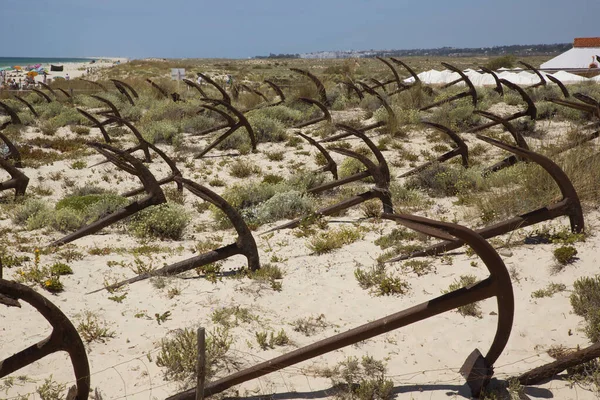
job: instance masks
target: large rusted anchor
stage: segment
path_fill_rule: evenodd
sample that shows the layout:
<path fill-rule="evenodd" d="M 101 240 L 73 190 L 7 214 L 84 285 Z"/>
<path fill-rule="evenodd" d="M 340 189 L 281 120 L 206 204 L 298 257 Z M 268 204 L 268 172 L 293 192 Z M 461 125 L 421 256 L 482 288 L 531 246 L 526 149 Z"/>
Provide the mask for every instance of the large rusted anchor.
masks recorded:
<path fill-rule="evenodd" d="M 135 277 L 94 291 L 89 293 L 94 293 L 103 290 L 113 290 L 126 285 L 156 276 L 165 276 L 177 274 L 231 257 L 235 255 L 242 255 L 247 258 L 248 268 L 252 271 L 260 269 L 260 262 L 255 240 L 250 230 L 237 210 L 224 199 L 220 196 L 207 188 L 192 181 L 181 177 L 177 177 L 174 179 L 195 195 L 219 208 L 228 218 L 237 232 L 238 237 L 234 243 L 225 246 L 191 258 L 139 275 Z"/>
<path fill-rule="evenodd" d="M 463 167 L 468 169 L 468 148 L 466 144 L 458 134 L 445 126 L 427 121 L 422 121 L 422 123 L 448 135 L 456 145 L 456 147 L 440 156 L 436 159 L 425 163 L 399 176 L 402 177 L 407 177 L 419 172 L 427 168 L 435 163 L 441 163 L 460 155 L 461 157 Z"/>
<path fill-rule="evenodd" d="M 138 94 L 132 86 L 122 81 L 115 79 L 110 79 L 121 94 L 125 96 L 131 105 L 134 106 L 135 104 L 133 99 L 132 96 L 137 99 L 140 98 Z M 131 93 L 131 96 L 128 91 L 128 89 Z"/>
<path fill-rule="evenodd" d="M 350 97 L 351 93 L 354 92 L 361 101 L 364 97 L 364 96 L 361 90 L 352 81 L 348 80 L 346 81 L 342 81 L 341 83 L 347 87 L 347 96 Z"/>
<path fill-rule="evenodd" d="M 217 112 L 228 120 L 228 124 L 218 129 L 220 129 L 229 126 L 230 128 L 216 139 L 199 153 L 194 157 L 197 159 L 201 158 L 220 143 L 240 128 L 245 128 L 250 138 L 251 144 L 253 151 L 256 151 L 257 145 L 257 140 L 253 130 L 250 124 L 242 112 L 238 110 L 230 104 L 224 101 L 215 99 L 204 99 L 209 103 L 213 104 L 214 106 L 205 105 L 204 108 Z M 217 104 L 225 108 L 239 120 L 232 125 L 231 126 L 232 118 L 230 117 L 225 117 L 225 114 L 216 108 Z M 211 127 L 212 131 L 217 130 Z M 205 130 L 203 133 L 207 133 Z"/>
<path fill-rule="evenodd" d="M 471 101 L 473 105 L 473 107 L 477 107 L 477 103 L 478 99 L 476 90 L 474 86 L 466 74 L 464 74 L 462 70 L 444 62 L 440 63 L 448 69 L 459 74 L 460 78 L 443 86 L 442 85 L 442 89 L 447 88 L 460 82 L 465 82 L 467 89 L 466 91 L 457 94 L 441 100 L 420 108 L 420 111 L 425 111 L 438 106 L 466 97 L 471 97 Z"/>
<path fill-rule="evenodd" d="M 529 116 L 531 120 L 535 120 L 537 117 L 537 109 L 534 103 L 529 95 L 522 88 L 515 84 L 505 79 L 500 79 L 500 82 L 504 85 L 520 94 L 523 100 L 527 105 L 526 109 L 507 116 L 501 117 L 507 121 L 511 121 L 518 118 Z M 492 121 L 492 122 L 487 123 L 476 126 L 469 129 L 465 132 L 472 133 L 481 131 L 497 125 L 501 123 L 501 122 Z"/>
<path fill-rule="evenodd" d="M 203 98 L 207 98 L 207 96 L 206 94 L 199 84 L 190 80 L 186 78 L 184 78 L 183 81 L 184 83 L 193 88 L 197 90 Z"/>
<path fill-rule="evenodd" d="M 269 102 L 268 98 L 263 94 L 257 90 L 247 86 L 248 85 L 239 85 L 243 88 L 245 87 L 249 90 L 255 93 L 263 98 L 265 102 L 259 104 L 254 107 L 242 110 L 243 114 L 255 110 L 269 107 L 273 107 L 285 103 L 285 96 L 283 92 L 279 86 L 273 82 L 268 80 L 263 81 L 268 84 L 276 94 L 278 98 L 278 100 L 271 102 Z"/>
<path fill-rule="evenodd" d="M 4 103 L 0 101 L 0 107 L 9 115 L 11 119 L 11 123 L 15 125 L 21 125 L 22 123 L 16 111 L 11 107 Z"/>
<path fill-rule="evenodd" d="M 557 104 L 579 110 L 588 113 L 597 118 L 600 118 L 600 103 L 589 97 L 580 93 L 576 93 L 572 96 L 581 101 L 579 102 L 575 102 L 570 100 L 556 99 L 551 99 L 550 101 Z"/>
<path fill-rule="evenodd" d="M 22 172 L 9 162 L 4 159 L 0 157 L 0 166 L 5 170 L 11 175 L 11 179 L 0 183 L 0 192 L 9 189 L 15 189 L 15 197 L 26 195 L 25 194 L 29 182 L 29 178 Z"/>
<path fill-rule="evenodd" d="M 98 114 L 108 117 L 106 118 L 110 118 L 110 116 L 115 116 L 119 118 L 123 118 L 122 117 L 117 107 L 109 100 L 105 98 L 101 97 L 97 95 L 90 95 L 90 97 L 92 97 L 97 100 L 107 105 L 110 109 L 111 110 L 99 111 Z M 108 119 L 102 123 L 107 124 L 113 122 L 109 119 Z"/>
<path fill-rule="evenodd" d="M 324 121 L 331 123 L 331 115 L 329 111 L 325 105 L 318 101 L 310 98 L 303 97 L 299 97 L 297 100 L 308 104 L 317 106 L 321 111 L 324 115 L 308 120 L 308 121 L 297 123 L 290 128 L 302 128 Z"/>
<path fill-rule="evenodd" d="M 198 72 L 197 74 L 205 81 L 209 84 L 216 88 L 218 90 L 222 97 L 221 101 L 228 104 L 229 106 L 232 103 L 231 98 L 227 92 L 218 84 L 216 82 L 206 75 Z"/>
<path fill-rule="evenodd" d="M 347 331 L 306 346 L 243 370 L 205 385 L 203 395 L 207 397 L 221 392 L 235 385 L 257 378 L 293 365 L 426 319 L 487 298 L 496 297 L 498 306 L 498 320 L 494 338 L 485 358 L 477 348 L 468 357 L 460 372 L 465 377 L 474 397 L 478 397 L 493 375 L 493 366 L 505 348 L 511 333 L 514 316 L 514 299 L 513 290 L 509 274 L 505 265 L 500 257 L 489 243 L 474 231 L 459 225 L 435 221 L 417 216 L 401 214 L 383 214 L 383 218 L 393 220 L 409 228 L 433 237 L 448 240 L 456 238 L 470 245 L 486 266 L 490 274 L 487 278 L 474 284 L 451 292 L 399 312 L 362 325 Z M 167 398 L 167 400 L 193 400 L 196 395 L 196 387 Z"/>
<path fill-rule="evenodd" d="M 478 138 L 497 147 L 513 153 L 518 156 L 525 158 L 540 165 L 549 174 L 559 187 L 563 198 L 555 203 L 521 215 L 516 216 L 506 221 L 500 222 L 484 228 L 476 230 L 478 234 L 487 239 L 542 222 L 562 216 L 569 216 L 571 231 L 578 234 L 584 230 L 584 220 L 582 208 L 577 194 L 570 180 L 560 167 L 548 158 L 537 153 L 477 134 Z M 465 242 L 458 239 L 435 244 L 423 250 L 406 255 L 402 255 L 386 262 L 393 262 L 414 257 L 420 257 L 440 254 L 461 247 Z"/>
<path fill-rule="evenodd" d="M 414 79 L 414 82 L 411 84 L 406 84 L 400 77 L 398 73 L 391 63 L 381 57 L 375 57 L 380 61 L 386 65 L 392 72 L 394 78 L 383 82 L 379 82 L 375 80 L 371 80 L 376 84 L 370 87 L 372 89 L 382 88 L 383 90 L 387 92 L 386 86 L 391 84 L 396 83 L 397 88 L 391 92 L 388 93 L 389 96 L 399 93 L 411 87 L 412 85 L 421 83 L 420 79 L 413 69 L 409 67 L 406 63 L 398 59 L 391 57 L 390 60 L 396 64 L 406 69 L 409 73 Z M 351 86 L 348 87 L 353 89 Z M 359 96 L 359 98 L 363 98 Z"/>
<path fill-rule="evenodd" d="M 87 400 L 90 389 L 90 369 L 84 345 L 77 331 L 69 319 L 50 301 L 29 287 L 0 278 L 0 303 L 8 306 L 21 307 L 19 300 L 25 301 L 37 310 L 48 322 L 53 328 L 52 332 L 47 338 L 0 361 L 0 378 L 3 378 L 24 367 L 54 353 L 64 351 L 69 354 L 76 380 L 76 400 Z"/>
<path fill-rule="evenodd" d="M 169 98 L 169 95 L 166 90 L 159 85 L 152 81 L 151 79 L 147 78 L 146 81 L 147 82 L 152 86 L 165 98 Z"/>
<path fill-rule="evenodd" d="M 160 186 L 150 171 L 144 166 L 142 162 L 125 151 L 120 150 L 106 144 L 96 143 L 89 143 L 89 145 L 105 156 L 110 161 L 122 170 L 138 177 L 144 186 L 147 196 L 139 200 L 133 202 L 117 211 L 98 220 L 52 243 L 50 246 L 58 246 L 66 244 L 85 236 L 95 233 L 112 224 L 130 216 L 147 207 L 164 203 L 166 202 L 166 198 Z"/>
<path fill-rule="evenodd" d="M 40 116 L 38 114 L 32 105 L 30 103 L 20 96 L 15 94 L 13 94 L 13 98 L 14 97 L 19 101 L 28 107 L 29 109 L 36 118 Z"/>
<path fill-rule="evenodd" d="M 317 210 L 314 214 L 325 216 L 334 214 L 372 199 L 378 198 L 382 204 L 384 212 L 393 213 L 393 206 L 389 186 L 391 178 L 387 163 L 381 152 L 371 140 L 363 133 L 350 127 L 345 125 L 337 124 L 338 127 L 352 132 L 352 135 L 356 136 L 365 142 L 376 158 L 377 164 L 365 156 L 349 150 L 341 148 L 329 148 L 329 150 L 357 159 L 367 168 L 365 171 L 357 173 L 346 178 L 326 183 L 308 190 L 309 193 L 315 194 L 352 182 L 368 177 L 372 177 L 375 182 L 375 187 L 368 191 L 352 197 L 330 206 Z M 303 218 L 298 218 L 287 223 L 271 229 L 266 232 L 270 232 L 282 229 L 290 229 L 296 227 L 303 222 Z"/>
<path fill-rule="evenodd" d="M 82 109 L 78 108 L 76 108 L 77 111 L 85 117 L 92 122 L 95 127 L 99 128 L 104 139 L 106 143 L 111 143 L 111 139 L 107 132 L 105 128 L 106 122 L 104 123 L 101 122 L 89 113 Z M 112 122 L 112 119 L 109 119 L 108 122 Z"/>
<path fill-rule="evenodd" d="M 319 79 L 315 75 L 308 71 L 296 68 L 290 68 L 291 71 L 298 73 L 309 78 L 315 85 L 317 89 L 319 97 L 319 101 L 327 107 L 332 107 L 328 99 L 325 87 Z"/>
<path fill-rule="evenodd" d="M 547 78 L 552 82 L 558 85 L 562 93 L 565 98 L 569 98 L 570 96 L 570 94 L 568 90 L 564 84 L 557 78 L 551 75 L 546 75 L 546 79 Z"/>
<path fill-rule="evenodd" d="M 58 99 L 58 97 L 55 91 L 48 85 L 42 82 L 39 82 L 39 84 L 51 93 L 54 97 Z"/>

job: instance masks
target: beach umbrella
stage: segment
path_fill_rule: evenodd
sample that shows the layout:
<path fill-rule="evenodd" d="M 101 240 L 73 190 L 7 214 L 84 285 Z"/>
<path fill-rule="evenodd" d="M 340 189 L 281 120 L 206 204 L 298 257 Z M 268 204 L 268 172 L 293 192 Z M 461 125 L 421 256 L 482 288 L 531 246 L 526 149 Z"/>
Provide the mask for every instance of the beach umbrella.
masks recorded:
<path fill-rule="evenodd" d="M 13 66 L 14 69 L 19 71 L 23 68 L 21 66 Z"/>
<path fill-rule="evenodd" d="M 30 70 L 27 74 L 27 76 L 34 77 L 38 75 L 38 72 L 33 70 L 31 72 Z"/>
<path fill-rule="evenodd" d="M 12 67 L 10 66 L 6 66 L 4 67 L 0 67 L 0 71 L 8 71 L 12 70 Z"/>

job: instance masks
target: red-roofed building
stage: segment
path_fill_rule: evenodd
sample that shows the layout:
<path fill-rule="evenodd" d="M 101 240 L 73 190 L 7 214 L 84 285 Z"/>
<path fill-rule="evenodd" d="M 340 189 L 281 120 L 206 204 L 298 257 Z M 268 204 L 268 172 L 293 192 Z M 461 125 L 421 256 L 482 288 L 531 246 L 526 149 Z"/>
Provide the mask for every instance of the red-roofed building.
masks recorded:
<path fill-rule="evenodd" d="M 582 72 L 585 70 L 596 70 L 600 71 L 600 37 L 590 37 L 588 38 L 575 38 L 574 41 L 573 48 L 541 65 L 540 68 L 546 70 L 578 70 Z"/>

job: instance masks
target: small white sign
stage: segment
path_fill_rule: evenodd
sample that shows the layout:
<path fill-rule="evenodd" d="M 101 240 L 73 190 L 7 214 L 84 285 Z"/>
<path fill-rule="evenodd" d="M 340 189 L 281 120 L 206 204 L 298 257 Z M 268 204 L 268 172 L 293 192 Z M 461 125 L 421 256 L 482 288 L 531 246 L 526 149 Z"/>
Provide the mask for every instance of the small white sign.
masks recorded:
<path fill-rule="evenodd" d="M 185 78 L 185 69 L 183 68 L 172 68 L 171 71 L 171 76 L 172 80 L 181 80 Z"/>

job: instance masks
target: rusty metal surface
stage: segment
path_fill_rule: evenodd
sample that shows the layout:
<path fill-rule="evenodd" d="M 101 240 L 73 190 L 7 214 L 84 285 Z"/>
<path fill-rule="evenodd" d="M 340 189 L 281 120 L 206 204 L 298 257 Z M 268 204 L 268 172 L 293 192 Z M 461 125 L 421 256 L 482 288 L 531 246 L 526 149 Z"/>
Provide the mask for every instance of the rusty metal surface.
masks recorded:
<path fill-rule="evenodd" d="M 15 125 L 21 125 L 22 123 L 16 111 L 6 104 L 0 101 L 0 107 L 9 115 L 11 119 L 11 123 Z"/>
<path fill-rule="evenodd" d="M 323 115 L 312 119 L 308 121 L 297 123 L 290 128 L 303 128 L 317 123 L 323 121 L 327 121 L 331 124 L 331 115 L 329 111 L 325 105 L 314 99 L 303 97 L 299 97 L 297 100 L 308 104 L 317 106 L 321 111 Z"/>
<path fill-rule="evenodd" d="M 115 116 L 115 117 L 122 118 L 118 109 L 110 100 L 104 98 L 97 95 L 90 95 L 90 97 L 94 98 L 99 101 L 107 105 L 110 109 L 111 110 L 111 114 Z"/>
<path fill-rule="evenodd" d="M 73 98 L 72 97 L 68 92 L 61 88 L 58 88 L 58 90 L 62 93 L 69 99 Z"/>
<path fill-rule="evenodd" d="M 133 96 L 134 98 L 138 99 L 139 97 L 138 93 L 135 90 L 132 86 L 125 82 L 120 80 L 114 79 L 110 79 L 115 85 L 118 89 L 120 85 L 121 86 L 129 90 Z"/>
<path fill-rule="evenodd" d="M 14 163 L 14 167 L 19 168 L 23 168 L 22 163 L 22 158 L 19 150 L 10 139 L 1 132 L 2 129 L 10 123 L 7 123 L 0 126 L 0 140 L 2 140 L 9 151 L 8 155 L 3 158 L 6 159 L 12 159 Z"/>
<path fill-rule="evenodd" d="M 11 179 L 0 183 L 0 192 L 9 189 L 15 189 L 15 197 L 24 196 L 29 182 L 29 178 L 22 172 L 14 166 L 9 162 L 1 158 L 0 159 L 0 167 L 7 171 L 11 175 Z"/>
<path fill-rule="evenodd" d="M 98 82 L 90 80 L 83 78 L 78 78 L 83 81 L 94 85 L 99 87 L 102 90 L 106 92 L 108 92 L 107 88 L 103 85 Z"/>
<path fill-rule="evenodd" d="M 547 83 L 543 76 L 538 69 L 527 63 L 522 61 L 517 61 L 522 65 L 524 66 L 528 69 L 533 71 L 538 77 L 540 81 L 528 87 L 531 88 L 535 88 L 541 86 L 546 86 Z"/>
<path fill-rule="evenodd" d="M 505 86 L 512 90 L 516 91 L 527 105 L 526 109 L 510 115 L 502 117 L 504 120 L 509 121 L 522 117 L 529 116 L 531 120 L 535 120 L 537 117 L 537 109 L 534 103 L 529 95 L 519 86 L 505 79 L 500 79 L 500 82 Z M 493 121 L 488 123 L 479 125 L 469 129 L 465 132 L 472 133 L 481 131 L 500 124 L 500 122 Z"/>
<path fill-rule="evenodd" d="M 184 77 L 183 82 L 186 84 L 191 87 L 195 88 L 200 94 L 203 98 L 207 98 L 207 96 L 205 92 L 203 90 L 200 85 Z"/>
<path fill-rule="evenodd" d="M 532 151 L 521 148 L 477 134 L 477 138 L 540 165 L 552 178 L 558 186 L 563 197 L 560 201 L 555 203 L 489 226 L 475 231 L 485 239 L 508 233 L 517 229 L 526 227 L 562 216 L 568 216 L 572 233 L 581 233 L 584 229 L 584 218 L 578 195 L 568 177 L 561 168 L 548 158 Z M 388 261 L 389 263 L 414 257 L 421 257 L 431 255 L 437 255 L 460 247 L 465 243 L 460 240 L 452 240 L 438 243 L 418 252 L 400 256 Z"/>
<path fill-rule="evenodd" d="M 51 93 L 52 93 L 53 96 L 57 97 L 56 92 L 48 85 L 42 82 L 38 82 L 39 84 Z"/>
<path fill-rule="evenodd" d="M 72 364 L 77 386 L 76 400 L 87 400 L 90 389 L 90 369 L 84 345 L 77 331 L 69 319 L 50 301 L 27 286 L 5 280 L 0 279 L 0 294 L 17 301 L 22 299 L 36 309 L 48 322 L 52 327 L 52 332 L 47 338 L 0 361 L 0 379 L 53 353 L 64 351 L 68 353 Z"/>
<path fill-rule="evenodd" d="M 47 103 L 51 103 L 52 101 L 52 99 L 45 93 L 37 89 L 33 88 L 29 89 L 41 97 L 46 100 Z"/>
<path fill-rule="evenodd" d="M 406 69 L 409 73 L 415 80 L 416 81 L 412 84 L 420 84 L 422 83 L 420 79 L 414 70 L 408 65 L 401 60 L 393 57 L 390 57 L 391 61 L 401 66 Z"/>
<path fill-rule="evenodd" d="M 306 135 L 299 131 L 295 133 L 303 138 L 318 149 L 321 154 L 326 158 L 327 164 L 321 168 L 321 171 L 329 171 L 332 173 L 334 180 L 338 180 L 337 165 L 327 150 L 319 143 L 311 137 Z"/>
<path fill-rule="evenodd" d="M 104 139 L 106 143 L 111 143 L 111 139 L 106 130 L 104 126 L 105 124 L 102 123 L 97 119 L 89 113 L 82 109 L 78 108 L 76 108 L 77 111 L 93 123 L 95 127 L 99 128 Z"/>
<path fill-rule="evenodd" d="M 448 135 L 456 145 L 455 148 L 443 154 L 436 159 L 425 163 L 399 176 L 402 177 L 407 177 L 419 172 L 427 168 L 435 163 L 441 163 L 460 155 L 461 157 L 463 167 L 467 169 L 469 165 L 468 160 L 468 147 L 459 135 L 449 128 L 439 124 L 427 121 L 420 121 L 424 124 Z"/>
<path fill-rule="evenodd" d="M 279 97 L 279 101 L 272 104 L 272 106 L 278 105 L 284 103 L 286 98 L 281 88 L 276 84 L 270 80 L 264 80 L 264 82 L 268 84 L 277 95 Z"/>
<path fill-rule="evenodd" d="M 27 106 L 32 113 L 36 118 L 39 117 L 39 116 L 34 108 L 30 103 L 20 96 L 15 94 L 13 94 L 13 98 L 14 97 L 19 101 Z"/>
<path fill-rule="evenodd" d="M 562 93 L 565 98 L 569 98 L 570 96 L 568 89 L 565 86 L 560 80 L 553 76 L 548 74 L 548 75 L 545 76 L 552 82 L 558 85 Z"/>
<path fill-rule="evenodd" d="M 361 101 L 364 97 L 364 96 L 362 92 L 353 82 L 349 81 L 342 81 L 341 83 L 347 87 L 347 94 L 349 98 L 351 91 L 355 91 L 354 92 Z"/>
<path fill-rule="evenodd" d="M 204 100 L 216 106 L 221 106 L 227 109 L 227 111 L 234 115 L 238 118 L 238 121 L 225 132 L 216 139 L 199 153 L 194 156 L 197 159 L 201 158 L 220 143 L 232 134 L 238 129 L 244 127 L 250 138 L 253 151 L 256 151 L 257 145 L 257 139 L 251 126 L 243 113 L 238 110 L 230 104 L 224 101 L 213 99 L 206 99 Z"/>
<path fill-rule="evenodd" d="M 191 258 L 160 268 L 94 291 L 89 293 L 95 293 L 104 290 L 113 290 L 125 285 L 148 279 L 155 276 L 165 276 L 177 274 L 211 263 L 219 261 L 235 255 L 242 255 L 247 258 L 248 268 L 252 271 L 260 269 L 260 262 L 255 240 L 251 232 L 239 212 L 220 196 L 209 189 L 190 180 L 179 176 L 175 178 L 177 182 L 181 184 L 192 193 L 205 201 L 209 202 L 219 208 L 228 218 L 237 232 L 238 237 L 234 243 L 225 246 Z"/>
<path fill-rule="evenodd" d="M 152 79 L 147 78 L 146 81 L 147 82 L 151 84 L 164 98 L 170 98 L 170 97 L 167 91 L 163 88 L 151 80 Z"/>
<path fill-rule="evenodd" d="M 494 89 L 499 95 L 503 96 L 504 92 L 502 84 L 498 76 L 495 72 L 490 69 L 486 67 L 480 66 L 479 68 L 485 73 L 490 74 L 493 78 L 496 84 L 496 86 Z"/>
<path fill-rule="evenodd" d="M 327 107 L 332 107 L 327 97 L 326 89 L 322 83 L 315 75 L 308 71 L 297 68 L 290 68 L 291 71 L 298 73 L 307 77 L 314 83 L 317 89 L 319 96 L 319 101 Z"/>
<path fill-rule="evenodd" d="M 222 101 L 228 104 L 229 106 L 232 103 L 231 98 L 225 90 L 213 80 L 211 78 L 204 74 L 198 72 L 197 74 L 201 77 L 202 77 L 204 81 L 216 88 L 220 93 L 222 97 Z"/>
<path fill-rule="evenodd" d="M 233 386 L 268 374 L 310 359 L 374 337 L 411 324 L 449 311 L 461 306 L 496 296 L 498 307 L 498 323 L 493 341 L 485 357 L 490 373 L 493 371 L 493 365 L 504 349 L 510 336 L 514 315 L 514 296 L 509 274 L 502 260 L 490 244 L 485 241 L 480 235 L 462 226 L 430 220 L 425 218 L 409 215 L 383 214 L 383 218 L 390 219 L 425 234 L 444 239 L 456 238 L 469 244 L 487 267 L 490 274 L 487 278 L 470 286 L 456 290 L 420 304 L 309 345 L 206 384 L 203 396 L 209 396 L 223 391 Z M 167 398 L 167 400 L 193 400 L 197 389 L 193 388 Z M 474 391 L 473 396 L 479 396 Z M 489 375 L 485 381 L 489 380 Z"/>
<path fill-rule="evenodd" d="M 89 145 L 103 155 L 119 168 L 129 173 L 138 177 L 142 183 L 147 194 L 144 198 L 133 202 L 126 206 L 84 227 L 53 242 L 50 246 L 58 246 L 66 244 L 85 236 L 95 233 L 108 226 L 132 215 L 143 209 L 153 205 L 161 204 L 166 202 L 165 196 L 160 186 L 150 171 L 144 166 L 142 162 L 125 151 L 117 149 L 107 144 L 97 143 L 89 143 Z"/>
<path fill-rule="evenodd" d="M 388 61 L 381 57 L 376 57 L 377 59 L 383 63 L 391 70 L 394 77 L 393 83 L 394 82 L 395 82 L 397 86 L 396 93 L 400 92 L 407 89 L 409 87 L 401 81 L 400 77 L 397 72 L 393 65 Z M 378 82 L 378 84 L 383 88 L 381 89 L 385 89 L 385 86 Z"/>
<path fill-rule="evenodd" d="M 455 84 L 459 82 L 465 82 L 467 89 L 465 92 L 462 92 L 420 108 L 419 111 L 425 111 L 443 104 L 449 103 L 462 98 L 467 97 L 471 97 L 471 100 L 473 107 L 477 107 L 477 93 L 474 86 L 468 77 L 459 69 L 448 63 L 442 62 L 441 64 L 448 69 L 459 74 L 460 78 L 443 86 L 445 88 Z"/>

